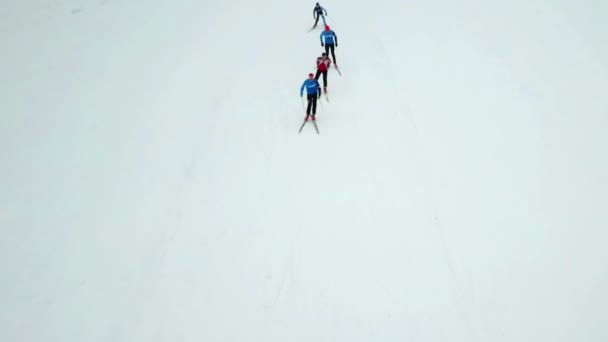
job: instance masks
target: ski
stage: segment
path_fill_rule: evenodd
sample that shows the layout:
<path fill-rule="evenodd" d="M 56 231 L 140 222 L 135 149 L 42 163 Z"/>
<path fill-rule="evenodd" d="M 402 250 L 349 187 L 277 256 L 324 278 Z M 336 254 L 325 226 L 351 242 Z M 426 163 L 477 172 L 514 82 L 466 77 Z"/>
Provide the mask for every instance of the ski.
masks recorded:
<path fill-rule="evenodd" d="M 340 71 L 337 65 L 334 65 L 339 75 L 342 76 Z"/>
<path fill-rule="evenodd" d="M 298 132 L 299 133 L 301 133 L 302 130 L 305 125 L 308 121 L 309 120 L 305 120 L 300 127 L 300 128 Z M 316 123 L 316 121 L 312 120 L 314 126 L 317 133 L 318 134 L 320 134 L 318 127 Z"/>
<path fill-rule="evenodd" d="M 301 126 L 298 133 L 301 133 L 302 130 L 305 125 L 308 121 L 306 120 L 305 119 Z"/>

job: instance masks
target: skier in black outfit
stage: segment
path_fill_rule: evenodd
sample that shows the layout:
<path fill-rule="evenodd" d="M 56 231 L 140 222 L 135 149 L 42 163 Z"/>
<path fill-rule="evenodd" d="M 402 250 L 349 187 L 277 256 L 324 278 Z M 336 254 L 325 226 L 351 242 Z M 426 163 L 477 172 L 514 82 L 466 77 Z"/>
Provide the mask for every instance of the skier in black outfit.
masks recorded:
<path fill-rule="evenodd" d="M 321 6 L 320 6 L 318 2 L 317 2 L 313 10 L 313 18 L 315 18 L 315 22 L 313 26 L 314 29 L 317 25 L 319 17 L 321 17 L 323 20 L 324 25 L 326 25 L 325 15 L 327 15 L 327 11 Z"/>

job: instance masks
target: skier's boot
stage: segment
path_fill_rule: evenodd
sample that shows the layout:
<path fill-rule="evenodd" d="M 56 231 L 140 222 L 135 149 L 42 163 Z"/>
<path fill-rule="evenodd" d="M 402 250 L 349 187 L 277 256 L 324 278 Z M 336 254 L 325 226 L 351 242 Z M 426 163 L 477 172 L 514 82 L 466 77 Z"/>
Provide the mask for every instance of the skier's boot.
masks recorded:
<path fill-rule="evenodd" d="M 312 116 L 312 120 L 315 121 L 316 120 L 316 116 L 314 113 Z"/>
<path fill-rule="evenodd" d="M 303 120 L 308 121 L 310 116 L 311 115 L 306 115 L 305 119 Z M 313 115 L 313 119 L 314 121 L 314 117 Z"/>

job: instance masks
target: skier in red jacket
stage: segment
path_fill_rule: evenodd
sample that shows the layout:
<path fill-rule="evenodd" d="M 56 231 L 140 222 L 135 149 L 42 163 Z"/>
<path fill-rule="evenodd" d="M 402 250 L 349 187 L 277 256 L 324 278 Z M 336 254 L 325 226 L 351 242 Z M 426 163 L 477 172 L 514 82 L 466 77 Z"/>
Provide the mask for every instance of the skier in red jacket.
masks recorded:
<path fill-rule="evenodd" d="M 323 74 L 323 78 L 324 92 L 327 93 L 327 77 L 328 69 L 332 63 L 331 59 L 327 56 L 327 53 L 322 53 L 322 56 L 318 57 L 316 62 L 317 64 L 317 71 L 315 76 L 315 80 L 318 80 L 321 74 Z"/>

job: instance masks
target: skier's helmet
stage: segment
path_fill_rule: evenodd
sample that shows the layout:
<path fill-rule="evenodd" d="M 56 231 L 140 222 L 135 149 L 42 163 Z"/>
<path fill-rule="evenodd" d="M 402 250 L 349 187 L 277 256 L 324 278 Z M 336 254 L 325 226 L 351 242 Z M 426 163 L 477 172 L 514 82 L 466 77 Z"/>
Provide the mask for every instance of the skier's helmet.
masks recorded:
<path fill-rule="evenodd" d="M 309 78 L 314 78 L 314 74 L 313 73 L 309 73 L 308 77 L 309 75 Z"/>

